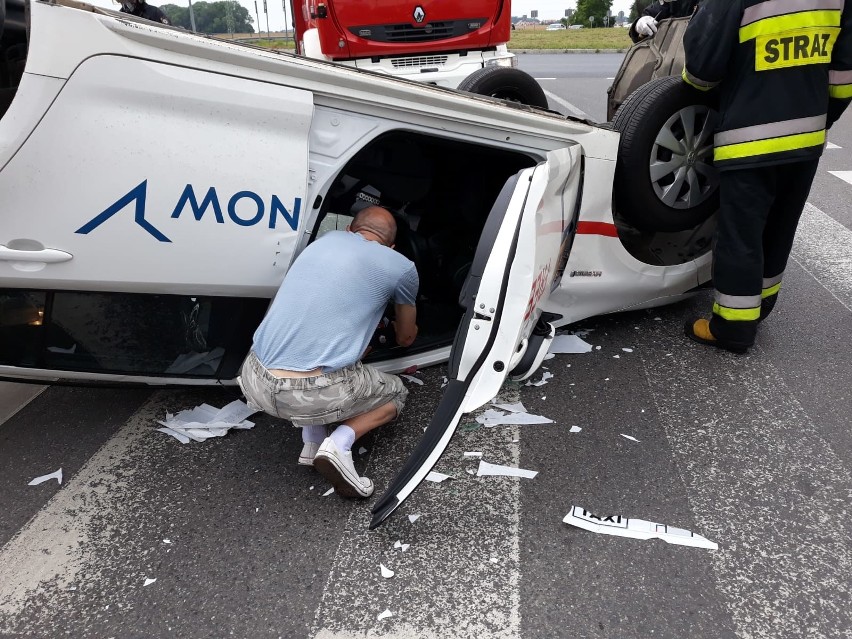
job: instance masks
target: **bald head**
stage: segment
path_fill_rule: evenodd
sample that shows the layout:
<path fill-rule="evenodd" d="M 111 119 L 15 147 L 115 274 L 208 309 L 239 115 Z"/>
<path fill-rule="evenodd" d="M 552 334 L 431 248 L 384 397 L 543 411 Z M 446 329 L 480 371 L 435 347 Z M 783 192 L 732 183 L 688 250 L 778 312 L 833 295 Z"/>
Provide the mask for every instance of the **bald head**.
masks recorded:
<path fill-rule="evenodd" d="M 387 210 L 378 206 L 370 206 L 357 213 L 349 227 L 350 231 L 363 234 L 367 233 L 371 234 L 383 244 L 390 247 L 394 244 L 396 232 L 396 223 L 392 214 Z"/>

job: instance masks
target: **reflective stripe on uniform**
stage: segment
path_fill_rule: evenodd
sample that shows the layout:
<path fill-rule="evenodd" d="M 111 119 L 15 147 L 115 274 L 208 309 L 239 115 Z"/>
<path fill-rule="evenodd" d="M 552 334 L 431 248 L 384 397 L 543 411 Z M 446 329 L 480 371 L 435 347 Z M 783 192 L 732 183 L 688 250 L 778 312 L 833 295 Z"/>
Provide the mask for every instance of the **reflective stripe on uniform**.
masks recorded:
<path fill-rule="evenodd" d="M 822 145 L 826 139 L 827 116 L 823 115 L 752 126 L 720 132 L 715 137 L 714 160 L 721 161 L 802 149 Z"/>
<path fill-rule="evenodd" d="M 767 298 L 777 294 L 779 292 L 781 285 L 780 281 L 779 283 L 773 285 L 769 287 L 762 288 L 761 299 Z"/>
<path fill-rule="evenodd" d="M 731 309 L 749 309 L 760 305 L 761 295 L 743 296 L 728 295 L 716 291 L 714 295 L 715 302 L 721 306 Z"/>
<path fill-rule="evenodd" d="M 841 25 L 842 9 L 819 9 L 818 7 L 824 5 L 836 5 L 839 0 L 815 0 L 814 3 L 817 7 L 812 6 L 807 10 L 790 13 L 784 10 L 780 15 L 772 15 L 747 24 L 743 22 L 739 30 L 739 42 L 743 43 L 761 36 L 767 36 L 780 34 L 784 32 L 812 27 L 833 27 L 839 29 Z M 774 5 L 780 3 L 776 2 L 766 3 Z"/>
<path fill-rule="evenodd" d="M 762 287 L 764 290 L 771 287 L 775 286 L 776 284 L 780 284 L 783 278 L 784 272 L 776 276 L 769 278 L 763 278 Z"/>
<path fill-rule="evenodd" d="M 718 303 L 714 303 L 713 308 L 713 313 L 728 321 L 757 321 L 760 317 L 761 306 L 741 309 L 739 308 L 731 308 L 723 306 Z"/>
<path fill-rule="evenodd" d="M 829 72 L 829 93 L 832 98 L 845 99 L 852 98 L 852 71 L 835 71 L 833 70 Z"/>
<path fill-rule="evenodd" d="M 720 82 L 711 82 L 700 79 L 693 75 L 684 66 L 682 73 L 682 78 L 686 83 L 695 88 L 702 91 L 707 91 L 717 86 Z"/>
<path fill-rule="evenodd" d="M 767 18 L 794 13 L 818 10 L 830 10 L 843 11 L 845 0 L 774 0 L 761 2 L 744 10 L 740 26 L 745 26 Z"/>

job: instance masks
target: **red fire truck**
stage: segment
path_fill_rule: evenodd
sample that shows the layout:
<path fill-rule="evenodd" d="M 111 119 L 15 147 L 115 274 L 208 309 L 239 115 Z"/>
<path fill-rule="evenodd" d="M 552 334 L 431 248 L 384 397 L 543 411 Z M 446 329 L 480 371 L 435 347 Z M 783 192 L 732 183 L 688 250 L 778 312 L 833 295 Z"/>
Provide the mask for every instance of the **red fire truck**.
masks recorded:
<path fill-rule="evenodd" d="M 511 28 L 511 6 L 509 0 L 466 0 L 462 3 L 443 0 L 292 0 L 297 52 L 308 57 L 338 62 L 359 68 L 516 101 L 546 108 L 547 102 L 542 89 L 532 77 L 516 68 L 518 59 L 507 49 Z"/>

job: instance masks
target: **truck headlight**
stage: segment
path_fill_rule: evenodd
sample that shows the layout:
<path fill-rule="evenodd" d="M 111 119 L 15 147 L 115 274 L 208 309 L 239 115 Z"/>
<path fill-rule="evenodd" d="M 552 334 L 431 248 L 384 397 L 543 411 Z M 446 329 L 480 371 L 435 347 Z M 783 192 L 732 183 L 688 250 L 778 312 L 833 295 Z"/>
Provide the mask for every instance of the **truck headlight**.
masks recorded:
<path fill-rule="evenodd" d="M 486 67 L 511 67 L 513 68 L 518 66 L 517 56 L 513 55 L 506 57 L 494 58 L 486 61 L 485 64 Z"/>

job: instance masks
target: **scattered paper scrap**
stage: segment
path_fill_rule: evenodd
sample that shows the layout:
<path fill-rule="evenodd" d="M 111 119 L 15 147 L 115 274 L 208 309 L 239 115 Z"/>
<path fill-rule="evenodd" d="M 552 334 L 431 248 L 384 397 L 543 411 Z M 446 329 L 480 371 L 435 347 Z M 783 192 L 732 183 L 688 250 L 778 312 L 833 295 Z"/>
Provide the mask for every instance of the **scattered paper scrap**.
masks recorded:
<path fill-rule="evenodd" d="M 601 346 L 599 345 L 594 348 L 597 350 L 601 350 Z"/>
<path fill-rule="evenodd" d="M 482 452 L 480 451 L 468 451 L 470 452 L 465 452 L 463 453 L 463 457 L 468 458 L 481 458 L 482 456 Z"/>
<path fill-rule="evenodd" d="M 616 354 L 617 355 L 613 355 L 613 358 L 617 358 L 616 359 L 620 358 L 620 355 Z"/>
<path fill-rule="evenodd" d="M 521 402 L 514 403 L 508 404 L 501 404 L 494 402 L 491 403 L 495 406 L 495 408 L 508 412 L 515 413 L 524 413 L 528 412 Z"/>
<path fill-rule="evenodd" d="M 436 483 L 440 483 L 448 479 L 452 479 L 452 477 L 448 475 L 438 472 L 432 471 L 425 477 L 426 481 L 434 482 Z"/>
<path fill-rule="evenodd" d="M 572 506 L 571 511 L 564 517 L 563 522 L 592 532 L 645 540 L 653 538 L 658 538 L 670 544 L 690 546 L 714 550 L 718 550 L 718 544 L 687 530 L 639 519 L 627 518 L 620 515 L 601 517 L 593 514 L 578 506 Z"/>
<path fill-rule="evenodd" d="M 333 487 L 329 489 L 326 492 L 321 495 L 323 497 L 330 495 L 335 492 Z"/>
<path fill-rule="evenodd" d="M 399 540 L 397 540 L 394 545 L 394 548 L 399 549 L 403 552 L 407 551 L 407 550 L 410 546 L 410 544 L 405 544 L 403 543 Z"/>
<path fill-rule="evenodd" d="M 157 420 L 162 427 L 155 430 L 172 436 L 183 443 L 187 443 L 191 440 L 198 442 L 214 437 L 223 437 L 230 429 L 249 429 L 254 427 L 254 423 L 246 418 L 258 411 L 240 400 L 236 400 L 219 409 L 207 404 L 202 404 L 190 410 L 185 410 L 175 415 L 167 414 L 165 420 Z"/>
<path fill-rule="evenodd" d="M 146 586 L 150 585 L 156 582 L 158 580 L 155 578 L 148 578 L 146 577 L 143 584 L 143 587 Z"/>
<path fill-rule="evenodd" d="M 621 434 L 621 436 L 627 439 L 636 442 L 640 442 L 641 441 L 632 436 L 624 434 Z"/>
<path fill-rule="evenodd" d="M 571 426 L 569 433 L 577 433 L 582 431 L 582 428 L 578 426 L 575 425 Z"/>
<path fill-rule="evenodd" d="M 402 374 L 399 376 L 409 381 L 418 385 L 424 385 L 424 382 L 420 379 L 412 376 L 410 375 Z"/>
<path fill-rule="evenodd" d="M 167 544 L 171 544 L 173 542 L 169 539 L 162 539 L 163 543 Z"/>
<path fill-rule="evenodd" d="M 477 472 L 477 476 L 510 476 L 534 479 L 539 472 L 489 463 L 481 460 Z"/>
<path fill-rule="evenodd" d="M 549 353 L 558 354 L 576 354 L 587 353 L 592 350 L 592 346 L 576 334 L 569 334 L 567 335 L 557 335 L 552 341 L 549 349 Z"/>
<path fill-rule="evenodd" d="M 388 618 L 393 616 L 393 613 L 389 610 L 387 609 L 381 613 L 377 616 L 377 620 L 381 621 Z"/>
<path fill-rule="evenodd" d="M 518 412 L 505 414 L 490 410 L 475 418 L 478 422 L 488 427 L 500 425 L 522 425 L 545 424 L 553 423 L 553 420 L 545 417 L 524 412 Z"/>
<path fill-rule="evenodd" d="M 221 347 L 217 347 L 210 351 L 200 352 L 192 352 L 179 355 L 166 370 L 165 373 L 176 374 L 215 374 L 219 367 L 222 359 L 225 353 L 225 349 Z"/>
<path fill-rule="evenodd" d="M 499 559 L 495 557 L 492 557 L 489 559 L 490 563 L 496 564 L 499 563 Z"/>
<path fill-rule="evenodd" d="M 369 451 L 364 447 L 363 446 L 359 448 L 358 453 L 359 455 L 363 455 Z"/>
<path fill-rule="evenodd" d="M 471 475 L 476 475 L 476 471 L 474 469 L 468 468 L 470 469 L 466 469 L 466 472 Z"/>
<path fill-rule="evenodd" d="M 380 564 L 380 568 L 381 574 L 382 577 L 387 579 L 393 577 L 395 574 L 395 572 L 386 567 L 384 564 Z"/>
<path fill-rule="evenodd" d="M 421 514 L 414 514 L 408 516 L 410 523 L 413 523 L 417 521 L 421 516 Z"/>
<path fill-rule="evenodd" d="M 826 147 L 827 150 L 835 150 L 840 149 L 843 148 L 836 144 L 831 142 L 827 142 Z"/>
<path fill-rule="evenodd" d="M 52 479 L 56 479 L 59 485 L 61 485 L 63 479 L 62 468 L 59 469 L 51 473 L 37 477 L 32 480 L 28 483 L 29 486 L 33 486 L 41 484 Z"/>
<path fill-rule="evenodd" d="M 553 353 L 549 353 L 547 354 L 546 354 L 543 360 L 544 361 L 555 358 L 555 354 Z"/>
<path fill-rule="evenodd" d="M 622 348 L 622 351 L 628 353 L 632 353 L 634 349 L 625 347 L 626 348 Z"/>
<path fill-rule="evenodd" d="M 538 382 L 528 381 L 525 386 L 532 386 L 539 387 L 547 383 L 549 379 L 553 378 L 553 374 L 548 371 L 543 372 L 541 380 L 537 381 Z"/>

